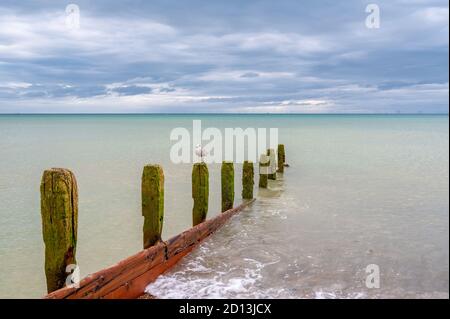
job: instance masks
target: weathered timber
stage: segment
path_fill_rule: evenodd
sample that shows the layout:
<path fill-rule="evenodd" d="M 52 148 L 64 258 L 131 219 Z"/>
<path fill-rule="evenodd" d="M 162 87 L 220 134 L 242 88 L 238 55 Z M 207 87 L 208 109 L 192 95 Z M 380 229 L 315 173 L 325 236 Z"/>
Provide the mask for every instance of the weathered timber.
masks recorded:
<path fill-rule="evenodd" d="M 282 173 L 284 172 L 285 162 L 285 149 L 284 144 L 279 144 L 277 149 L 278 163 L 278 172 Z"/>
<path fill-rule="evenodd" d="M 51 292 L 61 288 L 65 285 L 66 279 L 69 274 L 65 272 L 67 266 L 76 264 L 77 223 L 78 217 L 78 195 L 76 179 L 74 175 L 70 170 L 59 168 L 53 168 L 44 171 L 42 178 L 40 187 L 41 199 L 41 213 L 43 238 L 45 245 L 45 270 L 47 286 L 47 291 Z"/>
<path fill-rule="evenodd" d="M 143 245 L 144 249 L 149 247 L 161 240 L 161 236 L 164 216 L 164 176 L 162 167 L 159 165 L 146 165 L 143 170 L 141 190 L 142 194 L 142 215 L 144 216 L 143 233 Z"/>
<path fill-rule="evenodd" d="M 267 154 L 269 157 L 269 170 L 268 179 L 275 180 L 276 180 L 277 177 L 276 174 L 277 165 L 276 167 L 276 157 L 274 149 L 269 149 L 267 150 Z"/>
<path fill-rule="evenodd" d="M 266 155 L 262 154 L 260 157 L 259 166 L 259 187 L 262 188 L 267 188 L 268 184 L 269 164 L 269 157 Z"/>
<path fill-rule="evenodd" d="M 221 185 L 222 213 L 232 208 L 234 204 L 234 167 L 233 162 L 223 161 L 221 169 Z"/>
<path fill-rule="evenodd" d="M 254 167 L 253 162 L 249 161 L 245 161 L 243 165 L 242 180 L 242 198 L 245 199 L 251 199 L 253 198 L 254 178 Z"/>
<path fill-rule="evenodd" d="M 78 288 L 72 287 L 65 287 L 49 294 L 44 298 L 51 299 L 92 299 L 96 298 L 115 299 L 129 299 L 136 298 L 143 294 L 146 286 L 152 282 L 160 275 L 177 263 L 180 259 L 188 254 L 200 243 L 224 224 L 230 218 L 242 210 L 255 200 L 251 200 L 235 208 L 231 209 L 184 232 L 172 238 L 165 242 L 160 242 L 120 262 L 113 266 L 88 276 L 81 281 Z"/>
<path fill-rule="evenodd" d="M 208 209 L 209 185 L 209 174 L 207 164 L 202 162 L 203 163 L 195 163 L 193 167 L 192 174 L 192 197 L 194 202 L 192 216 L 193 214 L 193 226 L 194 226 L 206 220 Z"/>

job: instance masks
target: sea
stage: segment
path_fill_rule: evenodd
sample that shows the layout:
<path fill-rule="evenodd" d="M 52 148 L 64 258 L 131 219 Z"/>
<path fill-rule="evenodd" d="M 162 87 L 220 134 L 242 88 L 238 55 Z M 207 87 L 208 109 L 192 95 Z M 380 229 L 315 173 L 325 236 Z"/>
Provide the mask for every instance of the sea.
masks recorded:
<path fill-rule="evenodd" d="M 163 240 L 192 227 L 191 163 L 176 163 L 170 155 L 176 141 L 169 138 L 175 128 L 193 129 L 193 121 L 200 120 L 203 128 L 216 128 L 221 132 L 228 128 L 278 128 L 278 142 L 285 145 L 287 168 L 265 189 L 258 189 L 258 173 L 255 177 L 255 203 L 237 215 L 178 264 L 147 287 L 147 292 L 158 298 L 449 298 L 449 115 L 414 115 L 218 114 L 102 114 L 82 115 L 43 114 L 39 115 L 0 115 L 0 298 L 40 298 L 46 294 L 44 255 L 40 210 L 40 182 L 44 169 L 59 167 L 71 169 L 77 178 L 79 197 L 77 260 L 82 277 L 116 263 L 142 249 L 141 178 L 143 166 L 150 163 L 163 165 L 165 177 L 165 213 Z M 210 163 L 209 219 L 220 214 L 220 163 Z M 235 163 L 235 206 L 241 202 L 242 165 Z"/>

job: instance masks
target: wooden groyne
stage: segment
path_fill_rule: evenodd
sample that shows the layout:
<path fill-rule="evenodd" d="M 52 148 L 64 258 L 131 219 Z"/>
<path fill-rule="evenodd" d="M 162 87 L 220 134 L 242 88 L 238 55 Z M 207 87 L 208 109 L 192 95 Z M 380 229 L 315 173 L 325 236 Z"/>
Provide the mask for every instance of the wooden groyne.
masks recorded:
<path fill-rule="evenodd" d="M 165 241 L 161 240 L 161 235 L 164 217 L 164 175 L 162 167 L 158 165 L 146 165 L 143 170 L 141 187 L 142 195 L 142 214 L 144 218 L 143 233 L 143 242 L 144 250 L 112 266 L 87 276 L 74 286 L 67 279 L 70 268 L 75 262 L 78 207 L 77 187 L 75 177 L 68 169 L 52 169 L 44 172 L 41 184 L 41 212 L 43 223 L 43 236 L 46 247 L 46 271 L 48 294 L 43 298 L 52 299 L 134 299 L 144 294 L 146 286 L 188 254 L 204 240 L 222 226 L 227 220 L 253 203 L 254 168 L 251 162 L 244 163 L 242 177 L 243 189 L 242 193 L 243 203 L 234 208 L 234 166 L 232 162 L 224 162 L 221 169 L 222 213 L 212 219 L 206 220 L 209 192 L 209 175 L 206 163 L 194 163 L 192 174 L 193 227 Z M 276 172 L 266 168 L 276 167 L 274 150 L 267 150 L 271 156 L 264 155 L 260 158 L 268 161 L 260 164 L 260 179 L 259 186 L 266 188 L 268 175 L 276 180 Z M 283 148 L 281 160 L 284 166 L 284 146 Z"/>
<path fill-rule="evenodd" d="M 161 242 L 134 255 L 120 262 L 113 266 L 88 276 L 81 281 L 78 288 L 63 288 L 49 294 L 44 298 L 61 299 L 90 299 L 94 298 L 123 299 L 137 298 L 143 294 L 146 286 L 153 281 L 160 275 L 177 263 L 180 259 L 188 254 L 200 243 L 219 228 L 231 217 L 239 212 L 254 201 L 254 199 L 242 204 L 196 226 L 164 242 Z"/>

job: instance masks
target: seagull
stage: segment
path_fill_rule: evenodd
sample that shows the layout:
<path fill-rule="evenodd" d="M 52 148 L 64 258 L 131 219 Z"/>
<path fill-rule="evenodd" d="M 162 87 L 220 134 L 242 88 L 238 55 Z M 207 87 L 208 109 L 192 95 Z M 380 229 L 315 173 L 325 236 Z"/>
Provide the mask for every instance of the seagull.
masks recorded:
<path fill-rule="evenodd" d="M 195 153 L 199 158 L 200 156 L 201 162 L 203 162 L 203 158 L 206 157 L 207 153 L 208 152 L 204 149 L 202 147 L 200 144 L 197 144 L 195 149 Z"/>

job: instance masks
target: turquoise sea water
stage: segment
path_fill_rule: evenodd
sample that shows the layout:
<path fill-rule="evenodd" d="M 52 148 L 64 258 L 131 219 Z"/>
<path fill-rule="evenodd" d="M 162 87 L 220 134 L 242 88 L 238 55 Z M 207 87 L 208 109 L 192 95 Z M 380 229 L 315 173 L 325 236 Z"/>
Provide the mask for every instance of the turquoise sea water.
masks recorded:
<path fill-rule="evenodd" d="M 176 268 L 149 287 L 149 291 L 160 297 L 284 297 L 288 298 L 347 297 L 448 297 L 449 277 L 449 188 L 449 136 L 447 115 L 0 115 L 0 297 L 22 298 L 42 296 L 45 292 L 45 278 L 43 268 L 44 247 L 41 232 L 39 186 L 43 170 L 52 167 L 71 168 L 77 177 L 79 189 L 79 230 L 77 254 L 82 277 L 116 262 L 141 249 L 140 177 L 145 163 L 161 163 L 165 168 L 166 184 L 164 239 L 190 227 L 191 220 L 191 164 L 174 165 L 170 160 L 170 131 L 176 127 L 191 128 L 193 119 L 201 119 L 203 127 L 279 128 L 279 140 L 286 145 L 287 160 L 291 167 L 267 190 L 256 193 L 258 200 L 252 207 L 235 218 Z M 220 166 L 210 165 L 210 218 L 220 211 Z M 380 289 L 365 288 L 365 267 L 370 264 L 379 264 L 381 278 Z M 240 166 L 236 165 L 236 205 L 240 198 Z"/>

